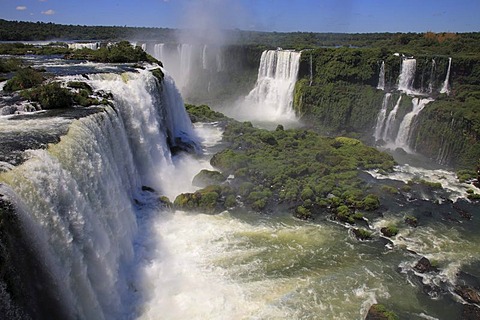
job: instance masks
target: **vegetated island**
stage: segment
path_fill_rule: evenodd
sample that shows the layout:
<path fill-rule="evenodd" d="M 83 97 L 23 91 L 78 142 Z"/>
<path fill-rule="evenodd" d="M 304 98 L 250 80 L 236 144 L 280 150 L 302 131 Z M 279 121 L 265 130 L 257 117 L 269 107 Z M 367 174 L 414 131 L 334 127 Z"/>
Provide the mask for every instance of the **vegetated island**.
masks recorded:
<path fill-rule="evenodd" d="M 187 109 L 193 120 L 223 121 L 225 130 L 222 138 L 228 147 L 212 156 L 211 165 L 220 171 L 203 170 L 194 179 L 194 184 L 204 188 L 192 193 L 185 193 L 178 196 L 174 202 L 175 207 L 185 210 L 193 210 L 209 213 L 217 213 L 227 209 L 243 205 L 249 209 L 261 212 L 270 212 L 284 209 L 300 219 L 311 219 L 322 213 L 332 213 L 337 220 L 354 224 L 355 219 L 362 219 L 362 211 L 376 210 L 380 205 L 378 195 L 369 193 L 368 185 L 358 176 L 361 169 L 379 169 L 387 172 L 393 170 L 395 162 L 391 156 L 352 138 L 340 137 L 335 138 L 323 137 L 312 131 L 303 129 L 285 129 L 280 125 L 273 131 L 256 128 L 249 122 L 239 122 L 225 117 L 220 113 L 211 111 L 207 106 L 192 106 L 188 105 Z"/>

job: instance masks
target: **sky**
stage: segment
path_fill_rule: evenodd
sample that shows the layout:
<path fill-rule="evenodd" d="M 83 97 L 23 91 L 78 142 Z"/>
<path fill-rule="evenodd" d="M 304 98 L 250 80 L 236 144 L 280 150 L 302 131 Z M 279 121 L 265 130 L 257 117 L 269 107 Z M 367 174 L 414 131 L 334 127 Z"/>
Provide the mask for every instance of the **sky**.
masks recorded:
<path fill-rule="evenodd" d="M 53 22 L 63 24 L 147 27 L 188 28 L 195 27 L 205 29 L 211 28 L 287 32 L 331 32 L 354 33 L 385 32 L 480 32 L 480 0 L 0 0 L 0 18 L 8 20 Z"/>

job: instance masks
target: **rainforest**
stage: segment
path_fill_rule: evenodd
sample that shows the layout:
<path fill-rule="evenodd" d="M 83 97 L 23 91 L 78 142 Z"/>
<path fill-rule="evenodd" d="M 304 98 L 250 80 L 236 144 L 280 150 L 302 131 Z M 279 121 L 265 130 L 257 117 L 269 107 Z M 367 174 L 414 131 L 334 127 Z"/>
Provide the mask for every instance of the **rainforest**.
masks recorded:
<path fill-rule="evenodd" d="M 480 33 L 339 33 L 227 31 L 226 42 L 186 41 L 173 29 L 66 25 L 0 20 L 0 316 L 5 319 L 480 319 L 480 208 Z"/>

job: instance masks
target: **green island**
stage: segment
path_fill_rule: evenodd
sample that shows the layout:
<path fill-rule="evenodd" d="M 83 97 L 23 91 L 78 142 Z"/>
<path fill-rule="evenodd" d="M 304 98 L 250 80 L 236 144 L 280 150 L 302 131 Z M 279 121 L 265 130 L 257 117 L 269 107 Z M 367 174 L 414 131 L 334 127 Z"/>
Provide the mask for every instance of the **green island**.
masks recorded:
<path fill-rule="evenodd" d="M 206 120 L 206 115 L 212 115 L 211 121 L 225 121 L 223 140 L 228 146 L 213 156 L 210 164 L 221 172 L 202 172 L 194 179 L 209 185 L 193 193 L 185 193 L 178 196 L 173 203 L 180 209 L 217 213 L 243 204 L 249 209 L 261 212 L 278 211 L 279 206 L 284 208 L 300 219 L 310 219 L 321 214 L 329 213 L 342 222 L 354 223 L 356 219 L 362 219 L 362 211 L 369 211 L 377 209 L 380 203 L 377 195 L 368 193 L 368 185 L 358 177 L 359 170 L 379 169 L 387 172 L 392 170 L 395 163 L 391 156 L 366 145 L 356 139 L 344 137 L 331 138 L 321 136 L 311 130 L 299 129 L 286 130 L 280 125 L 273 131 L 256 128 L 249 122 L 241 123 L 221 116 L 218 112 L 213 112 L 206 106 L 186 106 L 192 119 Z M 222 184 L 230 177 L 228 183 Z"/>

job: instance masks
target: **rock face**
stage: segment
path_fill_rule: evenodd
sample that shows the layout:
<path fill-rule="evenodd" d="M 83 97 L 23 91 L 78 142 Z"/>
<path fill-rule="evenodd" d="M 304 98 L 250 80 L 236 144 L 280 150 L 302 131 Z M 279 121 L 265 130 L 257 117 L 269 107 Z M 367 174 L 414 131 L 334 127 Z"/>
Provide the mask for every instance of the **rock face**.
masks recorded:
<path fill-rule="evenodd" d="M 479 308 L 476 306 L 466 304 L 468 305 L 464 305 L 462 314 L 461 319 L 462 320 L 479 320 L 480 318 L 480 308 Z"/>
<path fill-rule="evenodd" d="M 417 263 L 414 267 L 414 268 L 417 272 L 424 273 L 434 271 L 438 271 L 438 269 L 436 267 L 432 266 L 431 262 L 426 258 L 424 257 L 422 257 Z"/>
<path fill-rule="evenodd" d="M 470 287 L 464 286 L 457 286 L 454 291 L 467 302 L 469 303 L 473 303 L 480 304 L 480 293 L 476 290 Z"/>
<path fill-rule="evenodd" d="M 192 183 L 196 186 L 203 188 L 210 185 L 215 185 L 223 183 L 226 179 L 224 175 L 217 171 L 203 170 L 201 170 L 193 179 Z"/>
<path fill-rule="evenodd" d="M 365 320 L 398 320 L 398 317 L 392 312 L 386 309 L 383 305 L 379 304 L 375 304 L 370 307 L 370 308 L 366 316 Z"/>

